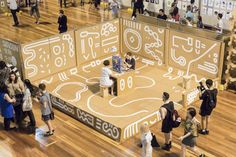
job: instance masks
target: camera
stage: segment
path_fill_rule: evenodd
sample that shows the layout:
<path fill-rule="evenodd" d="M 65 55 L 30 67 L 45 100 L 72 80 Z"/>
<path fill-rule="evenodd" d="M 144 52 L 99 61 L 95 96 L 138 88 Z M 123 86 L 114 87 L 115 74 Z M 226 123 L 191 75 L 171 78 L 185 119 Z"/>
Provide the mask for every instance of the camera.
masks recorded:
<path fill-rule="evenodd" d="M 199 82 L 199 86 L 196 86 L 198 87 L 196 88 L 202 92 L 205 90 L 205 87 L 204 87 L 202 82 Z"/>

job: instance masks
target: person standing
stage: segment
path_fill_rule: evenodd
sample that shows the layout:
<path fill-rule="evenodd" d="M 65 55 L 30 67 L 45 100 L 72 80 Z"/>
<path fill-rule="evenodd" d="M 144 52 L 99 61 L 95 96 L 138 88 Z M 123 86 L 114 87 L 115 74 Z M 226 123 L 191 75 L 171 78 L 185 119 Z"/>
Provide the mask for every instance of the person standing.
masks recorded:
<path fill-rule="evenodd" d="M 173 2 L 171 5 L 171 7 L 169 11 L 169 12 L 171 16 L 175 21 L 179 21 L 180 16 L 179 13 L 179 8 L 177 6 L 177 2 Z"/>
<path fill-rule="evenodd" d="M 44 136 L 52 136 L 54 133 L 54 131 L 51 120 L 52 121 L 54 117 L 52 117 L 52 113 L 53 114 L 51 101 L 49 93 L 46 90 L 46 85 L 42 83 L 40 85 L 39 83 L 39 88 L 40 92 L 38 92 L 39 99 L 41 111 L 42 116 L 42 120 L 44 121 L 47 126 L 49 131 L 48 130 Z"/>
<path fill-rule="evenodd" d="M 202 128 L 200 132 L 198 132 L 204 135 L 208 135 L 209 133 L 209 118 L 213 110 L 216 106 L 217 102 L 217 98 L 218 90 L 215 88 L 213 88 L 213 81 L 211 79 L 207 79 L 206 82 L 207 89 L 203 90 L 204 91 L 200 90 L 200 98 L 202 101 L 202 103 L 200 107 L 200 113 L 199 113 L 201 116 L 201 124 Z"/>
<path fill-rule="evenodd" d="M 36 125 L 34 114 L 32 110 L 32 102 L 31 93 L 33 93 L 33 87 L 31 83 L 27 78 L 25 81 L 24 79 L 24 84 L 25 90 L 23 100 L 24 101 L 23 106 L 22 108 L 25 115 L 29 117 L 30 121 L 30 124 L 27 126 L 30 128 L 35 129 Z"/>
<path fill-rule="evenodd" d="M 39 24 L 40 12 L 39 14 L 38 1 L 36 0 L 32 0 L 31 2 L 31 6 L 30 15 L 35 17 L 35 21 L 36 19 L 35 23 L 38 24 Z"/>
<path fill-rule="evenodd" d="M 66 0 L 59 0 L 60 8 L 62 8 L 64 2 L 64 6 L 66 9 Z"/>
<path fill-rule="evenodd" d="M 188 4 L 186 13 L 185 18 L 187 18 L 185 19 L 190 18 L 192 22 L 194 19 L 194 15 L 191 9 L 191 6 L 189 5 Z"/>
<path fill-rule="evenodd" d="M 167 20 L 167 15 L 165 14 L 163 9 L 160 9 L 158 14 L 157 17 L 158 19 Z"/>
<path fill-rule="evenodd" d="M 184 125 L 184 136 L 182 136 L 179 138 L 181 141 L 182 142 L 181 149 L 182 150 L 181 157 L 185 157 L 186 155 L 186 147 L 190 147 L 190 149 L 194 152 L 200 157 L 204 157 L 205 155 L 199 152 L 199 151 L 196 147 L 196 141 L 198 134 L 198 129 L 200 125 L 200 122 L 195 118 L 196 114 L 196 112 L 195 108 L 191 107 L 187 109 L 187 114 L 186 121 Z"/>
<path fill-rule="evenodd" d="M 143 14 L 144 12 L 144 5 L 143 0 L 137 0 L 134 4 L 134 6 L 132 16 L 132 20 L 135 20 L 136 18 L 136 10 L 138 9 L 139 14 Z"/>
<path fill-rule="evenodd" d="M 200 28 L 204 28 L 204 23 L 203 25 L 202 17 L 200 16 L 198 16 L 197 27 Z"/>
<path fill-rule="evenodd" d="M 17 15 L 16 15 L 18 10 L 18 6 L 16 0 L 7 0 L 7 3 L 13 17 L 14 23 L 13 27 L 14 26 L 18 26 L 19 24 L 18 20 Z"/>
<path fill-rule="evenodd" d="M 61 10 L 59 12 L 58 22 L 59 26 L 58 27 L 59 33 L 62 33 L 67 32 L 67 18 L 65 14 L 64 16 L 64 12 L 65 11 Z"/>
<path fill-rule="evenodd" d="M 142 152 L 142 153 L 141 157 L 152 157 L 152 147 L 151 142 L 153 138 L 151 133 L 147 124 L 142 124 L 140 128 L 141 136 Z"/>
<path fill-rule="evenodd" d="M 223 19 L 223 14 L 219 13 L 217 16 L 218 22 L 216 27 L 217 31 L 217 33 L 222 34 L 223 32 L 223 22 L 222 17 Z"/>
<path fill-rule="evenodd" d="M 169 94 L 167 92 L 163 92 L 162 99 L 164 103 L 161 107 L 160 109 L 160 113 L 162 121 L 162 126 L 161 130 L 164 134 L 165 139 L 165 143 L 163 147 L 162 148 L 163 150 L 170 151 L 170 150 L 172 146 L 172 133 L 171 133 L 173 128 L 172 125 L 173 120 L 174 104 L 173 102 L 169 100 Z"/>
<path fill-rule="evenodd" d="M 15 113 L 16 123 L 18 125 L 18 129 L 21 129 L 22 127 L 22 123 L 23 113 L 22 108 L 24 92 L 24 87 L 23 83 L 19 77 L 13 72 L 11 72 L 8 80 L 6 84 L 7 84 L 8 89 L 9 93 L 9 96 L 16 99 L 16 103 L 14 103 L 14 109 Z"/>
<path fill-rule="evenodd" d="M 9 97 L 8 90 L 6 84 L 1 84 L 0 89 L 0 101 L 1 113 L 4 118 L 4 128 L 7 132 L 8 131 L 12 129 L 13 129 L 15 128 L 10 128 L 10 124 L 14 117 L 14 113 L 12 112 L 14 112 L 12 103 L 15 103 L 16 101 L 13 97 L 13 99 Z"/>

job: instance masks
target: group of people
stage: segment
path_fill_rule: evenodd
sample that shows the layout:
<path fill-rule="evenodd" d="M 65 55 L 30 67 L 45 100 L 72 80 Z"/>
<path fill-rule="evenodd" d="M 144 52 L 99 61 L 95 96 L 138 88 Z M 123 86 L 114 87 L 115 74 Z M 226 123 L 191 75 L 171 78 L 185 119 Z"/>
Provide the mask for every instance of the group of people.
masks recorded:
<path fill-rule="evenodd" d="M 179 22 L 188 26 L 192 27 L 195 22 L 196 26 L 196 27 L 200 28 L 204 28 L 204 26 L 202 18 L 199 14 L 199 9 L 195 4 L 195 0 L 191 0 L 190 3 L 191 4 L 187 6 L 186 12 L 183 18 L 181 20 L 180 16 L 179 11 L 178 5 L 177 7 L 178 2 L 179 1 L 175 0 L 174 1 L 171 5 L 171 7 L 169 11 L 169 16 L 168 16 L 165 14 L 163 9 L 160 9 L 157 18 L 159 19 L 166 20 L 174 22 Z M 223 33 L 223 19 L 222 21 L 223 14 L 219 13 L 217 13 L 217 17 L 218 21 L 215 27 L 215 28 L 217 31 L 217 33 Z M 194 18 L 197 17 L 197 19 Z"/>
<path fill-rule="evenodd" d="M 22 130 L 27 130 L 27 132 L 34 133 L 36 128 L 36 123 L 33 111 L 32 95 L 34 99 L 39 101 L 41 105 L 40 106 L 42 114 L 42 118 L 48 127 L 49 131 L 44 136 L 49 136 L 53 135 L 54 131 L 51 122 L 54 118 L 54 113 L 53 113 L 51 101 L 48 93 L 46 90 L 45 84 L 40 84 L 37 90 L 32 86 L 31 81 L 27 79 L 23 81 L 21 79 L 20 74 L 16 67 L 12 65 L 8 64 L 7 65 L 4 61 L 0 61 L 0 109 L 2 116 L 4 119 L 4 128 L 6 131 L 15 130 L 24 131 Z M 23 120 L 27 117 L 29 117 L 30 122 L 26 125 L 23 125 Z M 11 127 L 11 122 L 15 122 L 15 127 Z"/>
<path fill-rule="evenodd" d="M 200 98 L 202 102 L 199 113 L 201 117 L 201 124 L 196 118 L 197 112 L 194 107 L 188 107 L 186 117 L 184 124 L 184 135 L 178 138 L 181 142 L 181 157 L 186 157 L 186 148 L 189 147 L 194 153 L 200 157 L 204 157 L 205 156 L 202 152 L 197 149 L 196 144 L 196 140 L 199 133 L 203 135 L 209 135 L 209 118 L 214 108 L 216 107 L 218 90 L 214 88 L 212 79 L 207 79 L 205 83 L 206 87 L 202 85 L 199 89 L 200 94 Z M 172 147 L 172 132 L 175 127 L 173 124 L 175 112 L 176 112 L 174 108 L 174 103 L 170 100 L 170 96 L 167 92 L 163 92 L 162 99 L 164 104 L 160 108 L 160 116 L 162 120 L 162 126 L 161 130 L 164 134 L 165 143 L 162 147 L 163 150 L 169 151 Z M 152 144 L 153 136 L 147 125 L 148 124 L 143 124 L 140 129 L 141 133 L 142 153 L 142 157 L 152 157 Z"/>
<path fill-rule="evenodd" d="M 100 86 L 109 87 L 111 92 L 111 95 L 116 95 L 116 89 L 117 84 L 116 80 L 113 76 L 113 73 L 109 66 L 110 66 L 110 62 L 109 60 L 105 60 L 103 63 L 104 67 L 102 68 L 101 73 Z M 125 56 L 125 59 L 122 68 L 123 71 L 135 70 L 135 58 L 132 54 L 131 52 L 127 52 Z"/>
<path fill-rule="evenodd" d="M 26 6 L 30 6 L 30 16 L 34 16 L 36 25 L 37 24 L 39 24 L 40 15 L 39 8 L 39 1 L 37 0 L 32 0 L 28 1 L 30 2 L 26 1 Z M 17 12 L 21 11 L 20 10 L 20 6 L 18 5 L 17 0 L 7 0 L 7 3 L 12 15 L 14 21 L 14 25 L 15 27 L 19 25 L 19 21 L 17 16 Z M 58 27 L 59 33 L 63 33 L 67 31 L 67 16 L 65 15 L 63 10 L 59 10 L 59 15 L 57 23 L 58 23 Z"/>
<path fill-rule="evenodd" d="M 191 4 L 187 6 L 186 12 L 183 18 L 180 17 L 179 9 L 177 5 L 178 5 L 178 0 L 174 0 L 172 4 L 171 3 L 171 7 L 169 10 L 169 15 L 165 14 L 164 9 L 160 9 L 158 14 L 157 17 L 159 19 L 166 20 L 172 22 L 179 22 L 188 26 L 193 26 L 195 23 L 197 28 L 204 28 L 204 26 L 202 18 L 199 14 L 199 9 L 195 4 L 195 0 L 191 0 L 190 3 Z M 149 17 L 149 14 L 145 12 L 143 0 L 137 0 L 133 2 L 133 12 L 131 17 L 133 21 L 134 19 L 135 21 L 137 14 L 136 16 L 137 9 L 139 13 L 139 14 L 148 15 Z M 217 31 L 217 33 L 223 33 L 223 19 L 222 21 L 223 14 L 219 13 L 217 13 L 217 17 L 218 21 L 215 27 L 215 28 Z"/>

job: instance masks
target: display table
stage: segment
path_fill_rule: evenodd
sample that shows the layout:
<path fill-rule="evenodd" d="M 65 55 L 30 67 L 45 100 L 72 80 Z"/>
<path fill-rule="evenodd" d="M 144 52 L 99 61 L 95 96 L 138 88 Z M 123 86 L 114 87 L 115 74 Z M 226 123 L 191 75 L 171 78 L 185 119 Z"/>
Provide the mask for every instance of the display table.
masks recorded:
<path fill-rule="evenodd" d="M 120 73 L 113 71 L 112 77 L 116 79 L 117 83 L 117 96 L 123 95 L 130 91 L 131 91 L 135 88 L 134 77 L 135 72 L 134 70 L 132 71 L 128 71 Z"/>

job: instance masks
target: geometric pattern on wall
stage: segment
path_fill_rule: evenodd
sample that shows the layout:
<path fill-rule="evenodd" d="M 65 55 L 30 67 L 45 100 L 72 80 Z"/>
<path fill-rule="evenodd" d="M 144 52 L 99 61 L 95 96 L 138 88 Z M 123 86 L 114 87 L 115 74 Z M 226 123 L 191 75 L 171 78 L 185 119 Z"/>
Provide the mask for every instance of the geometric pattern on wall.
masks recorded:
<path fill-rule="evenodd" d="M 155 27 L 147 24 L 135 22 L 130 20 L 123 19 L 122 28 L 123 26 L 123 38 L 122 42 L 123 48 L 123 52 L 121 53 L 125 54 L 127 52 L 131 52 L 135 55 L 143 56 L 144 57 L 154 61 L 159 65 L 162 65 L 164 62 L 164 49 L 165 33 L 165 29 L 163 28 Z"/>
<path fill-rule="evenodd" d="M 25 75 L 25 77 L 31 79 L 31 81 L 35 81 L 48 76 L 67 69 L 76 66 L 76 62 L 74 42 L 74 33 L 72 30 L 71 32 L 65 33 L 55 36 L 27 44 L 22 45 L 22 57 L 24 61 Z"/>
<path fill-rule="evenodd" d="M 170 31 L 169 49 L 168 53 L 169 59 L 168 58 L 169 66 L 170 66 L 183 70 L 186 74 L 188 76 L 192 73 L 199 74 L 205 77 L 214 78 L 218 77 L 220 74 L 219 70 L 220 52 L 221 44 L 222 43 L 211 40 L 204 38 L 199 37 L 184 33 L 174 31 Z"/>
<path fill-rule="evenodd" d="M 91 27 L 79 29 L 80 30 L 75 31 L 76 39 L 77 55 L 78 53 L 77 61 L 80 65 L 97 59 L 103 57 L 119 52 L 119 20 L 114 20 L 108 22 Z"/>

